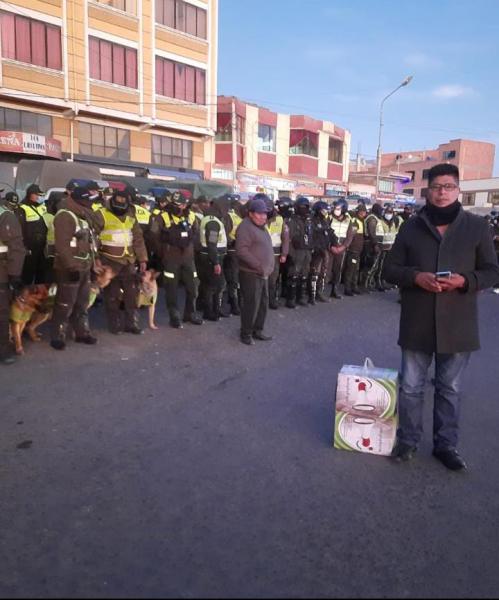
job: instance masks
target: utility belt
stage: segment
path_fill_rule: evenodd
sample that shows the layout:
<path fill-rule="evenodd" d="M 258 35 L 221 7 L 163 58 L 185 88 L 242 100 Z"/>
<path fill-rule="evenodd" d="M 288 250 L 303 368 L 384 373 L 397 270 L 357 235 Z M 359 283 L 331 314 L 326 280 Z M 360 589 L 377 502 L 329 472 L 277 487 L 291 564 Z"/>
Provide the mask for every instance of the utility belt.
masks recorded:
<path fill-rule="evenodd" d="M 216 248 L 217 255 L 219 255 L 221 256 L 226 254 L 227 252 L 227 248 L 225 247 L 217 247 L 217 250 Z M 201 248 L 201 250 L 199 252 L 200 255 L 205 256 L 209 256 L 209 252 L 208 252 L 207 248 Z"/>
<path fill-rule="evenodd" d="M 109 246 L 102 243 L 99 249 L 99 252 L 113 258 L 119 258 L 132 257 L 134 256 L 133 252 L 129 252 L 127 248 L 123 247 Z"/>

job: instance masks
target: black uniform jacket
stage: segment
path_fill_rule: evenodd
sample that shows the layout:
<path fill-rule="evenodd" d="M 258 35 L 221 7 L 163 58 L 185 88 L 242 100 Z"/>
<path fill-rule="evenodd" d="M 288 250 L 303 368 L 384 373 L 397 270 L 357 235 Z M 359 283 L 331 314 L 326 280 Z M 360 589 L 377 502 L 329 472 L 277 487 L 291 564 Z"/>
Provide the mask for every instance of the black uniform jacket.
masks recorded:
<path fill-rule="evenodd" d="M 424 206 L 418 214 L 407 221 L 401 229 L 391 250 L 387 256 L 384 268 L 384 277 L 387 281 L 398 285 L 401 289 L 401 308 L 399 345 L 404 349 L 427 352 L 447 353 L 451 354 L 477 350 L 479 346 L 477 303 L 477 292 L 493 285 L 499 281 L 499 270 L 491 236 L 485 219 L 465 211 L 461 208 L 454 222 L 450 224 L 443 237 L 429 221 Z M 463 275 L 468 283 L 466 291 L 458 290 L 450 292 L 431 293 L 414 284 L 417 272 L 435 272 L 448 270 Z"/>

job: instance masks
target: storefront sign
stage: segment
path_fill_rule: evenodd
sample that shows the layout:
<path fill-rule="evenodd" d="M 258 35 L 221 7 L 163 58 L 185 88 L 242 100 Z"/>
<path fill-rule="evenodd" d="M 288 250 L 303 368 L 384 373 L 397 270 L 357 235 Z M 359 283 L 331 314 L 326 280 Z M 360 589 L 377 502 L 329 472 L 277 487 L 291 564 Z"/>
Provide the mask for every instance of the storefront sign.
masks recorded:
<path fill-rule="evenodd" d="M 331 184 L 325 183 L 324 186 L 324 195 L 330 197 L 345 196 L 346 194 L 346 187 L 341 185 L 335 184 Z"/>
<path fill-rule="evenodd" d="M 44 156 L 61 159 L 62 153 L 61 142 L 55 139 L 49 138 L 39 135 L 20 132 L 4 131 L 0 131 L 0 152 L 8 152 Z"/>

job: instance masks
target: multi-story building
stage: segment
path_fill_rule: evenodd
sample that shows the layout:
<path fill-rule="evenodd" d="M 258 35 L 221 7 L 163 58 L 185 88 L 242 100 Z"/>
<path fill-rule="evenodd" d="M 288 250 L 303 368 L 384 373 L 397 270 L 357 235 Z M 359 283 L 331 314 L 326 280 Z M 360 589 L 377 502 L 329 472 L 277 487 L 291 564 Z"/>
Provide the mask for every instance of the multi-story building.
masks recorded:
<path fill-rule="evenodd" d="M 143 174 L 148 170 L 153 174 L 176 177 L 181 172 L 195 178 L 210 175 L 212 145 L 208 142 L 216 130 L 216 110 L 213 106 L 217 87 L 217 22 L 218 0 L 29 0 L 0 1 L 0 148 L 1 180 L 12 175 L 12 166 L 21 158 L 48 157 L 97 163 L 102 167 L 101 172 Z"/>
<path fill-rule="evenodd" d="M 394 171 L 407 173 L 412 179 L 402 191 L 418 198 L 425 197 L 429 169 L 434 165 L 440 163 L 448 163 L 456 165 L 459 169 L 461 180 L 492 178 L 495 152 L 495 145 L 491 143 L 461 139 L 457 139 L 440 145 L 434 150 L 421 150 L 405 152 L 382 154 L 381 163 L 381 172 L 385 173 Z"/>
<path fill-rule="evenodd" d="M 233 97 L 219 96 L 218 103 L 217 130 L 215 141 L 215 165 L 212 172 L 212 178 L 232 181 L 237 191 L 253 193 L 257 191 L 264 191 L 277 197 L 278 193 L 290 195 L 301 194 L 313 196 L 328 196 L 345 195 L 347 189 L 350 142 L 350 132 L 331 122 L 314 119 L 308 116 L 280 114 Z"/>
<path fill-rule="evenodd" d="M 492 178 L 487 178 L 466 180 L 460 182 L 460 194 L 459 199 L 464 206 L 475 212 L 486 212 L 499 209 L 499 176 Z"/>

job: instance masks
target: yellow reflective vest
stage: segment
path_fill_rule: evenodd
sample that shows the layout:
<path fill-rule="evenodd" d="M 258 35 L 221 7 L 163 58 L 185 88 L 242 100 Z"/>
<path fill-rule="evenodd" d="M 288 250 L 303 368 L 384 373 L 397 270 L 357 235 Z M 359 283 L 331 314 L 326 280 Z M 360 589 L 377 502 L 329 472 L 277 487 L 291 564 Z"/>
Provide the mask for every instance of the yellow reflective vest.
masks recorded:
<path fill-rule="evenodd" d="M 351 221 L 353 226 L 356 230 L 356 234 L 364 234 L 364 221 L 356 217 L 352 217 Z"/>
<path fill-rule="evenodd" d="M 282 245 L 282 234 L 284 223 L 283 217 L 281 215 L 277 215 L 269 222 L 265 226 L 271 236 L 273 249 L 275 254 L 280 254 Z"/>
<path fill-rule="evenodd" d="M 242 218 L 234 211 L 230 209 L 228 213 L 231 219 L 232 223 L 232 228 L 229 234 L 229 239 L 233 242 L 235 242 L 237 229 L 241 222 L 242 222 Z"/>
<path fill-rule="evenodd" d="M 351 221 L 351 217 L 347 214 L 343 220 L 339 220 L 333 217 L 331 221 L 331 228 L 334 232 L 340 244 L 344 242 L 347 236 L 347 234 Z"/>
<path fill-rule="evenodd" d="M 47 228 L 47 234 L 45 252 L 47 258 L 55 258 L 55 234 L 54 223 L 55 215 L 47 212 L 43 215 L 43 219 Z"/>
<path fill-rule="evenodd" d="M 134 255 L 133 244 L 133 227 L 135 223 L 135 219 L 131 216 L 127 215 L 124 221 L 121 220 L 108 209 L 104 208 L 100 210 L 104 219 L 104 227 L 99 236 L 100 246 L 100 253 L 107 256 L 117 258 L 122 258 Z"/>
<path fill-rule="evenodd" d="M 41 220 L 47 212 L 46 206 L 43 204 L 39 205 L 35 208 L 34 206 L 25 204 L 21 204 L 20 207 L 25 213 L 26 222 L 35 222 Z"/>
<path fill-rule="evenodd" d="M 221 220 L 214 216 L 209 215 L 203 217 L 201 221 L 200 228 L 200 244 L 202 249 L 207 249 L 206 228 L 207 224 L 211 222 L 217 222 L 219 225 L 219 230 L 217 244 L 218 249 L 227 249 L 227 237 L 224 226 Z"/>
<path fill-rule="evenodd" d="M 151 218 L 151 212 L 146 208 L 136 204 L 135 209 L 135 216 L 138 222 L 141 226 L 148 226 Z"/>

